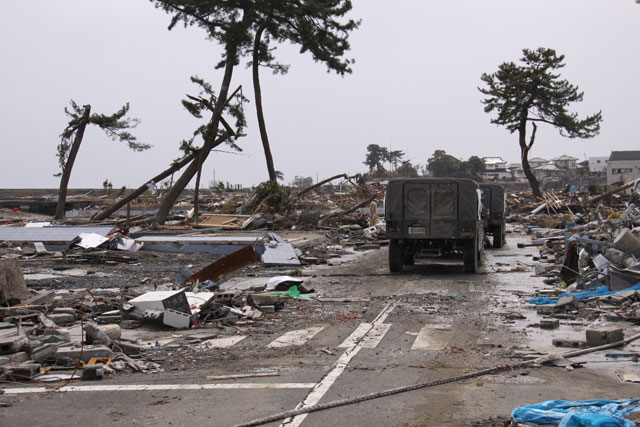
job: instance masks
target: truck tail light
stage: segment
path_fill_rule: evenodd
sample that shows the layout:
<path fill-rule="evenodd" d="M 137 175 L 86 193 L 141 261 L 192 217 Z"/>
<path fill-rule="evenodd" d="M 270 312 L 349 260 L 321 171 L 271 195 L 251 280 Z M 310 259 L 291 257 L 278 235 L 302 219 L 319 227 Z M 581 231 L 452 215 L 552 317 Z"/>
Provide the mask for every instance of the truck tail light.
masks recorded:
<path fill-rule="evenodd" d="M 388 227 L 388 231 L 391 232 L 397 232 L 400 230 L 396 227 Z"/>
<path fill-rule="evenodd" d="M 465 232 L 469 233 L 474 232 L 474 228 L 472 227 L 465 227 L 461 230 L 464 232 Z"/>

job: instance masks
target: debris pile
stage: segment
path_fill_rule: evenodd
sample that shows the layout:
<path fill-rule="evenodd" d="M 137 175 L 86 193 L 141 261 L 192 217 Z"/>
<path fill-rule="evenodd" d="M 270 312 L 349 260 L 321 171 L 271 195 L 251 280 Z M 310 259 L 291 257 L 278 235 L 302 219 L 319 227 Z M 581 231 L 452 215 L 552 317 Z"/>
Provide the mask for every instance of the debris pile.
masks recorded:
<path fill-rule="evenodd" d="M 157 351 L 177 339 L 173 334 L 168 341 L 161 338 L 145 340 L 140 337 L 150 334 L 159 337 L 166 336 L 165 331 L 195 328 L 209 330 L 241 327 L 272 316 L 291 299 L 311 299 L 301 294 L 314 292 L 305 288 L 303 278 L 287 276 L 276 276 L 269 279 L 257 279 L 255 285 L 241 290 L 221 290 L 220 285 L 228 275 L 241 268 L 256 262 L 260 259 L 251 246 L 247 246 L 194 273 L 184 267 L 176 276 L 176 283 L 170 283 L 153 290 L 144 290 L 145 286 L 134 289 L 125 287 L 119 296 L 109 296 L 87 290 L 77 293 L 59 293 L 47 290 L 37 292 L 28 290 L 18 260 L 14 258 L 0 260 L 0 297 L 2 304 L 9 306 L 0 308 L 0 371 L 6 380 L 48 382 L 79 379 L 99 379 L 109 373 L 124 371 L 144 372 L 162 370 L 156 361 Z"/>
<path fill-rule="evenodd" d="M 588 210 L 584 207 L 581 214 L 557 214 L 555 219 L 563 222 L 561 228 L 541 227 L 533 211 L 530 216 L 520 218 L 531 223 L 525 227 L 533 238 L 532 243 L 517 245 L 521 247 L 532 246 L 539 247 L 539 256 L 533 259 L 539 262 L 535 267 L 536 275 L 545 277 L 544 282 L 554 287 L 537 291 L 538 296 L 528 301 L 536 306 L 537 313 L 543 317 L 538 325 L 542 328 L 556 329 L 562 321 L 580 321 L 585 325 L 590 325 L 583 339 L 554 339 L 553 344 L 558 346 L 581 347 L 599 345 L 621 339 L 624 327 L 611 326 L 611 322 L 626 321 L 636 324 L 640 323 L 640 210 L 634 202 L 638 195 L 634 193 L 623 202 L 618 198 L 606 205 L 602 203 L 602 196 L 592 197 L 600 202 L 596 207 Z M 550 197 L 544 205 L 551 206 Z M 599 329 L 604 325 L 606 330 Z"/>

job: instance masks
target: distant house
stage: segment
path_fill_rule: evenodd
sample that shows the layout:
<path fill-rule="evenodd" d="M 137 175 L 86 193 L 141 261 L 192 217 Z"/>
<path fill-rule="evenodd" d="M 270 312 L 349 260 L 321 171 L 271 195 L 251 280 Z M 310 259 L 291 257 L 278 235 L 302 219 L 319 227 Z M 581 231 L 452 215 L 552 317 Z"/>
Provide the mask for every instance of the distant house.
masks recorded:
<path fill-rule="evenodd" d="M 612 151 L 607 162 L 607 185 L 611 185 L 625 183 L 640 177 L 640 151 Z"/>
<path fill-rule="evenodd" d="M 511 177 L 511 173 L 507 169 L 507 163 L 500 157 L 483 157 L 482 159 L 485 166 L 485 172 L 483 176 L 484 177 L 490 180 L 502 179 Z"/>
<path fill-rule="evenodd" d="M 517 180 L 525 179 L 525 175 L 521 164 L 517 163 L 511 163 L 507 165 L 507 169 L 511 174 L 512 177 Z"/>
<path fill-rule="evenodd" d="M 564 174 L 565 170 L 560 168 L 553 163 L 548 164 L 540 167 L 535 168 L 533 171 L 534 175 L 538 181 L 542 181 L 546 179 L 555 178 L 560 176 Z"/>
<path fill-rule="evenodd" d="M 550 161 L 542 158 L 533 158 L 528 160 L 529 166 L 530 164 L 531 169 L 535 169 L 539 167 L 546 166 L 549 162 Z"/>
<path fill-rule="evenodd" d="M 570 156 L 566 155 L 562 155 L 562 156 L 552 159 L 553 164 L 559 169 L 567 170 L 571 170 L 576 169 L 577 165 L 577 158 Z"/>
<path fill-rule="evenodd" d="M 608 157 L 588 157 L 588 164 L 589 172 L 594 173 L 606 173 L 607 169 Z"/>

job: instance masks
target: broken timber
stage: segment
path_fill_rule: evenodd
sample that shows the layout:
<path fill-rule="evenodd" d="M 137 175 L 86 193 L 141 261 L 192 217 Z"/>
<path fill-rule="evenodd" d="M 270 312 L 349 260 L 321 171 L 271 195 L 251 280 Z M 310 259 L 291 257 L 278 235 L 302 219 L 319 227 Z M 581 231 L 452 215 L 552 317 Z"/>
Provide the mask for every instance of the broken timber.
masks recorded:
<path fill-rule="evenodd" d="M 193 274 L 185 279 L 185 282 L 189 282 L 194 283 L 198 281 L 202 282 L 209 280 L 216 282 L 222 277 L 245 266 L 247 266 L 259 260 L 257 255 L 251 246 L 247 246 L 222 258 L 210 264 L 198 272 Z"/>

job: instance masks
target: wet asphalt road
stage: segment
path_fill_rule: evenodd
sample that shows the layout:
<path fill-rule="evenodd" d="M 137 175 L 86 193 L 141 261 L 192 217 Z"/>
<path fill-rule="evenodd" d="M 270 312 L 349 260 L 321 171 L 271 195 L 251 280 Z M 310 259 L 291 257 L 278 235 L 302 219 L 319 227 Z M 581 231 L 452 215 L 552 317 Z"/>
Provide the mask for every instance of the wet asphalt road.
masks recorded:
<path fill-rule="evenodd" d="M 569 351 L 551 346 L 551 339 L 559 334 L 569 337 L 582 335 L 585 328 L 566 324 L 556 331 L 546 331 L 532 326 L 539 318 L 526 302 L 537 288 L 544 287 L 541 278 L 532 276 L 534 248 L 516 249 L 516 243 L 526 237 L 509 234 L 509 243 L 502 249 L 486 251 L 486 262 L 479 274 L 462 274 L 461 265 L 418 265 L 406 268 L 402 274 L 388 274 L 386 248 L 361 253 L 343 264 L 303 271 L 309 285 L 325 297 L 357 299 L 356 302 L 311 303 L 315 311 L 300 312 L 298 323 L 281 328 L 276 324 L 270 333 L 237 332 L 246 337 L 231 347 L 206 351 L 225 351 L 226 358 L 200 365 L 197 358 L 183 368 L 160 373 L 114 375 L 100 382 L 77 382 L 73 385 L 97 387 L 80 391 L 13 394 L 7 389 L 0 401 L 10 406 L 0 408 L 0 425 L 13 426 L 197 425 L 230 426 L 295 408 L 302 403 L 322 403 L 413 384 L 442 380 L 482 369 L 519 361 L 516 355 L 526 351 L 555 352 Z M 581 357 L 585 367 L 569 371 L 563 367 L 548 367 L 519 370 L 400 394 L 309 414 L 305 417 L 267 425 L 338 426 L 438 426 L 491 425 L 490 417 L 507 417 L 516 406 L 554 399 L 636 398 L 640 391 L 640 385 L 620 382 L 614 371 L 621 368 L 636 369 L 634 364 L 610 363 L 601 353 Z M 289 346 L 275 347 L 271 343 L 288 332 L 313 328 L 315 334 Z M 207 380 L 207 376 L 266 372 L 279 375 L 229 380 Z M 126 386 L 124 390 L 107 390 L 116 385 Z M 630 324 L 625 334 L 638 333 Z M 331 311 L 331 316 L 316 316 L 324 311 Z M 632 343 L 625 351 L 638 351 Z M 27 389 L 39 385 L 16 385 Z"/>

